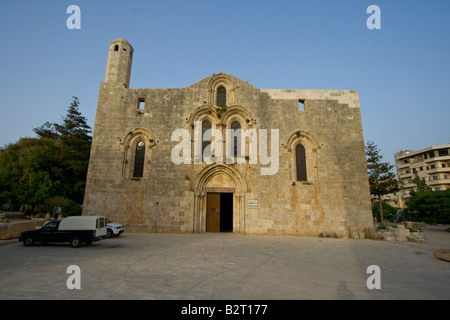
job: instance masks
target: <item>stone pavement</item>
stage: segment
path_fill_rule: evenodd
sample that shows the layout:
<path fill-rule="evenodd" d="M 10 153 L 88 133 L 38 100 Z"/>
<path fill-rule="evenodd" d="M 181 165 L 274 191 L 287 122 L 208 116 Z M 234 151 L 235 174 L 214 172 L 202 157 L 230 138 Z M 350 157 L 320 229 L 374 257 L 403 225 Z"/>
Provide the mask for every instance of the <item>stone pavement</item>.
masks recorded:
<path fill-rule="evenodd" d="M 224 300 L 270 300 L 333 299 L 450 299 L 450 262 L 436 259 L 431 252 L 433 248 L 450 248 L 450 233 L 440 230 L 425 229 L 425 235 L 430 238 L 425 244 L 365 240 L 271 236 L 257 236 L 213 233 L 203 234 L 164 234 L 126 233 L 117 238 L 109 239 L 76 249 L 72 248 L 67 244 L 38 245 L 34 247 L 25 247 L 16 240 L 0 247 L 0 300 L 31 299 L 91 299 Z M 81 289 L 68 290 L 66 283 L 69 276 L 66 272 L 69 265 L 78 265 L 81 271 Z M 368 290 L 366 283 L 369 276 L 366 269 L 372 265 L 380 266 L 381 289 Z"/>

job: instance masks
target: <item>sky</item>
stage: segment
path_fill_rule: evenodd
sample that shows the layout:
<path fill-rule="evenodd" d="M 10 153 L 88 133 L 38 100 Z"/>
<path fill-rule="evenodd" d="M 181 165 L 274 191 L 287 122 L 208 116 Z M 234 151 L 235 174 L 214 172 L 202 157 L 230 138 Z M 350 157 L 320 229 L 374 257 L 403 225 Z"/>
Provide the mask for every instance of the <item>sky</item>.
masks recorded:
<path fill-rule="evenodd" d="M 231 0 L 227 1 L 205 0 L 166 1 L 46 0 L 37 1 L 0 0 L 0 34 L 3 45 L 0 53 L 0 148 L 23 137 L 35 137 L 33 129 L 47 122 L 62 122 L 74 95 L 79 98 L 81 111 L 93 129 L 100 83 L 104 81 L 109 43 L 118 38 L 126 38 L 134 49 L 130 88 L 184 88 L 215 73 L 227 72 L 261 89 L 335 89 L 358 90 L 360 101 L 364 141 L 374 141 L 386 161 L 394 163 L 394 153 L 400 150 L 417 150 L 436 145 L 450 143 L 450 104 L 448 98 L 450 87 L 450 0 L 339 0 Z M 72 13 L 65 12 L 71 4 L 80 7 L 80 29 L 69 29 L 66 24 Z M 369 29 L 366 22 L 373 15 L 366 10 L 371 4 L 380 7 L 380 29 Z"/>

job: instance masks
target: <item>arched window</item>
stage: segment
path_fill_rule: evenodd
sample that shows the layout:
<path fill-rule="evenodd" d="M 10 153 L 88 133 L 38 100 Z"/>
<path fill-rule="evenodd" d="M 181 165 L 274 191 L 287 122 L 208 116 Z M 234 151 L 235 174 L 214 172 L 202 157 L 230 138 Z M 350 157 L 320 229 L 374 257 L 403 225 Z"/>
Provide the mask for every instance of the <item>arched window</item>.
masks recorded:
<path fill-rule="evenodd" d="M 119 46 L 116 44 L 114 47 L 114 51 L 118 51 L 119 50 Z"/>
<path fill-rule="evenodd" d="M 241 148 L 241 130 L 238 130 L 242 128 L 241 127 L 240 123 L 237 121 L 235 121 L 231 123 L 231 126 L 232 132 L 231 136 L 233 140 L 233 148 L 234 146 L 233 152 L 233 156 L 235 157 L 239 157 L 242 155 Z"/>
<path fill-rule="evenodd" d="M 145 156 L 145 145 L 142 141 L 137 144 L 135 152 L 135 157 L 134 166 L 133 177 L 143 177 L 144 162 Z"/>
<path fill-rule="evenodd" d="M 207 120 L 202 122 L 202 156 L 207 146 L 211 144 L 211 135 L 212 137 L 211 131 L 212 125 L 211 127 L 211 122 Z"/>
<path fill-rule="evenodd" d="M 225 87 L 221 86 L 217 89 L 217 98 L 216 105 L 219 106 L 226 106 L 226 91 Z"/>
<path fill-rule="evenodd" d="M 296 147 L 295 151 L 296 161 L 297 181 L 307 181 L 306 164 L 305 148 L 302 144 L 298 144 Z"/>

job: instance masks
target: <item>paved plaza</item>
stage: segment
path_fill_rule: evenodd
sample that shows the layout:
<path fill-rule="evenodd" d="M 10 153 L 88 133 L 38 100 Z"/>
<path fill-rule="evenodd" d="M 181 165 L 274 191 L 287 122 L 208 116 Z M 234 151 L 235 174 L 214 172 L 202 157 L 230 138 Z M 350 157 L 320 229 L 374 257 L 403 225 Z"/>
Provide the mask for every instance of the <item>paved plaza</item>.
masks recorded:
<path fill-rule="evenodd" d="M 51 244 L 26 247 L 16 240 L 9 241 L 0 247 L 0 300 L 31 299 L 121 299 L 194 300 L 279 300 L 326 299 L 450 299 L 450 262 L 436 259 L 431 252 L 433 248 L 450 248 L 450 234 L 441 228 L 427 228 L 427 244 L 389 242 L 385 241 L 323 238 L 238 235 L 229 233 L 179 234 L 125 233 L 117 238 L 102 240 L 91 245 L 75 249 L 66 244 Z M 367 273 L 367 268 L 372 265 L 380 266 L 381 289 L 368 290 L 366 282 L 371 275 Z M 66 281 L 72 275 L 65 272 L 71 264 L 80 267 L 81 289 L 68 289 Z"/>

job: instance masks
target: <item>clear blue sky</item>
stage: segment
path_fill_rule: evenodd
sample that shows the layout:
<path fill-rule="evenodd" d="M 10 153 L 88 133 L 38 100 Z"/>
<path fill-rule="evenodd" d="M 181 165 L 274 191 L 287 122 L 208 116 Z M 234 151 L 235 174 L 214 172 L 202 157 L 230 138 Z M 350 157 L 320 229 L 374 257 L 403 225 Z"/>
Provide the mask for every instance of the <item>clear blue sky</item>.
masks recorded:
<path fill-rule="evenodd" d="M 93 129 L 100 82 L 104 80 L 109 42 L 120 37 L 126 38 L 135 49 L 130 86 L 134 88 L 183 88 L 217 72 L 227 72 L 260 88 L 303 89 L 350 89 L 359 91 L 365 141 L 374 141 L 381 149 L 385 161 L 393 162 L 393 154 L 400 149 L 419 149 L 438 144 L 450 143 L 450 7 L 449 0 L 370 0 L 287 0 L 269 1 L 259 0 L 111 1 L 66 1 L 62 0 L 42 1 L 0 0 L 0 32 L 2 43 L 0 54 L 0 147 L 26 136 L 35 136 L 32 129 L 46 122 L 61 122 L 74 95 L 80 98 L 80 110 Z M 70 30 L 66 28 L 67 7 L 73 4 L 81 8 L 81 30 Z M 381 8 L 381 30 L 368 30 L 366 8 L 373 3 Z"/>

